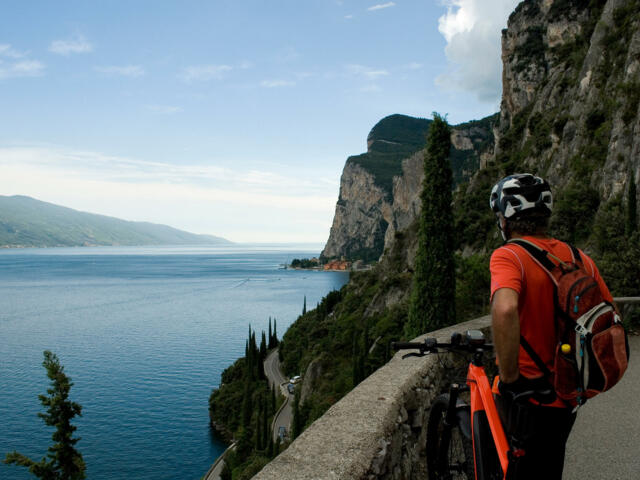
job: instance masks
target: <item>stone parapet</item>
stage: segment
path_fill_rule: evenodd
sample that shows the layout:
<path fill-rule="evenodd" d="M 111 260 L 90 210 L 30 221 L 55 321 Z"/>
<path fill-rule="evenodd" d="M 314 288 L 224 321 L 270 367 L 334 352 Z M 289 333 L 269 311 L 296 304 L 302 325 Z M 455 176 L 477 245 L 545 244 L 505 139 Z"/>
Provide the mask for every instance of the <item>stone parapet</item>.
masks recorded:
<path fill-rule="evenodd" d="M 426 425 L 430 406 L 435 397 L 445 390 L 452 379 L 464 374 L 465 362 L 451 355 L 435 355 L 402 359 L 403 352 L 399 352 L 388 363 L 373 373 L 317 420 L 284 451 L 253 478 L 260 480 L 275 479 L 299 480 L 344 479 L 409 479 L 426 478 L 425 446 L 426 442 Z M 420 341 L 429 336 L 447 342 L 452 333 L 473 329 L 489 331 L 490 317 L 486 316 L 417 337 L 414 341 Z"/>

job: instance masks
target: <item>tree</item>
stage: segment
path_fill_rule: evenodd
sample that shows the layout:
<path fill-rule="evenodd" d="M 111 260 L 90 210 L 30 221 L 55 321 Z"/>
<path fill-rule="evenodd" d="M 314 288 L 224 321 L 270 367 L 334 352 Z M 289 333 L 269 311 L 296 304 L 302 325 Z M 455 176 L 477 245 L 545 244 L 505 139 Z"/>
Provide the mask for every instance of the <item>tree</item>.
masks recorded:
<path fill-rule="evenodd" d="M 303 306 L 302 315 L 305 315 L 307 311 L 306 298 L 306 294 L 304 297 Z"/>
<path fill-rule="evenodd" d="M 41 479 L 54 480 L 80 480 L 85 478 L 85 465 L 81 454 L 74 447 L 80 438 L 73 438 L 76 427 L 71 424 L 71 420 L 76 416 L 81 416 L 82 406 L 69 400 L 69 391 L 73 384 L 64 372 L 64 368 L 60 363 L 58 357 L 50 351 L 45 351 L 43 365 L 51 382 L 51 386 L 47 391 L 47 395 L 39 395 L 39 399 L 43 406 L 47 409 L 47 413 L 39 413 L 38 416 L 44 420 L 45 424 L 56 428 L 52 436 L 54 443 L 48 450 L 47 457 L 37 462 L 15 451 L 6 455 L 4 463 L 27 467 L 30 473 Z"/>
<path fill-rule="evenodd" d="M 633 170 L 631 170 L 629 180 L 629 184 L 627 206 L 627 211 L 626 232 L 627 236 L 631 236 L 635 232 L 637 231 L 637 198 L 636 191 L 635 176 Z"/>
<path fill-rule="evenodd" d="M 421 196 L 422 206 L 419 218 L 418 251 L 416 257 L 408 321 L 405 327 L 405 334 L 411 337 L 455 323 L 455 275 L 452 200 L 452 174 L 449 157 L 451 145 L 451 131 L 446 119 L 434 112 L 434 119 L 429 129 L 424 164 L 424 178 Z"/>

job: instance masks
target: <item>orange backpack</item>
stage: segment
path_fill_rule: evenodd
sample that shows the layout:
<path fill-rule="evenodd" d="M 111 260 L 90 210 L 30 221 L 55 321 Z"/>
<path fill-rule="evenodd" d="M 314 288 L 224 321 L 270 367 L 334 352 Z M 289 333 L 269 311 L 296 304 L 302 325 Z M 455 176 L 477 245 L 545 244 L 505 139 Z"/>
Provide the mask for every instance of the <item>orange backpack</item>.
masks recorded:
<path fill-rule="evenodd" d="M 580 252 L 570 244 L 573 262 L 564 262 L 531 242 L 521 239 L 514 239 L 507 242 L 520 245 L 549 276 L 554 285 L 554 294 L 557 340 L 553 371 L 549 370 L 524 337 L 521 337 L 521 344 L 536 364 L 550 381 L 559 397 L 572 406 L 578 407 L 594 396 L 611 388 L 621 379 L 627 368 L 629 353 L 628 339 L 619 317 L 612 304 L 604 300 L 603 295 L 595 278 L 586 271 Z"/>

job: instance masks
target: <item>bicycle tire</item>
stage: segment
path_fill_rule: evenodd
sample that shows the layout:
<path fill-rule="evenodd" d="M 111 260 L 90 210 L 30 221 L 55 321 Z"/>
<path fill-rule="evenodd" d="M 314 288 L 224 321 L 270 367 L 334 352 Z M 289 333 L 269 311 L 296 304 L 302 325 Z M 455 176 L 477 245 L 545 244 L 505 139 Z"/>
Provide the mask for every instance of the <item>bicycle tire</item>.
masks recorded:
<path fill-rule="evenodd" d="M 459 421 L 447 426 L 445 421 L 449 403 L 449 394 L 443 394 L 436 398 L 431 407 L 427 426 L 426 455 L 429 480 L 471 480 L 475 479 L 472 439 L 462 431 Z M 467 411 L 458 412 L 464 415 L 470 415 L 467 405 Z"/>

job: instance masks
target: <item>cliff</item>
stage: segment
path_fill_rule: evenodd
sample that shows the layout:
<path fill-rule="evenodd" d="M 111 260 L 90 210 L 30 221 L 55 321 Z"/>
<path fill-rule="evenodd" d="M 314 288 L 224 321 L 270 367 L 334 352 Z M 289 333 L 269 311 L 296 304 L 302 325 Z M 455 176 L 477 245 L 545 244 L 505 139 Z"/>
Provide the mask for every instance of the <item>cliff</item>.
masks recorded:
<path fill-rule="evenodd" d="M 420 208 L 419 196 L 423 178 L 423 150 L 430 121 L 401 115 L 390 115 L 375 125 L 368 136 L 366 153 L 348 158 L 342 174 L 340 192 L 328 241 L 321 255 L 326 259 L 344 257 L 351 260 L 361 259 L 366 261 L 377 260 L 393 238 L 395 233 L 407 228 L 415 218 Z M 497 120 L 497 114 L 485 119 L 454 126 L 452 133 L 452 145 L 451 162 L 455 183 L 466 180 L 492 156 L 494 143 L 492 129 Z"/>

